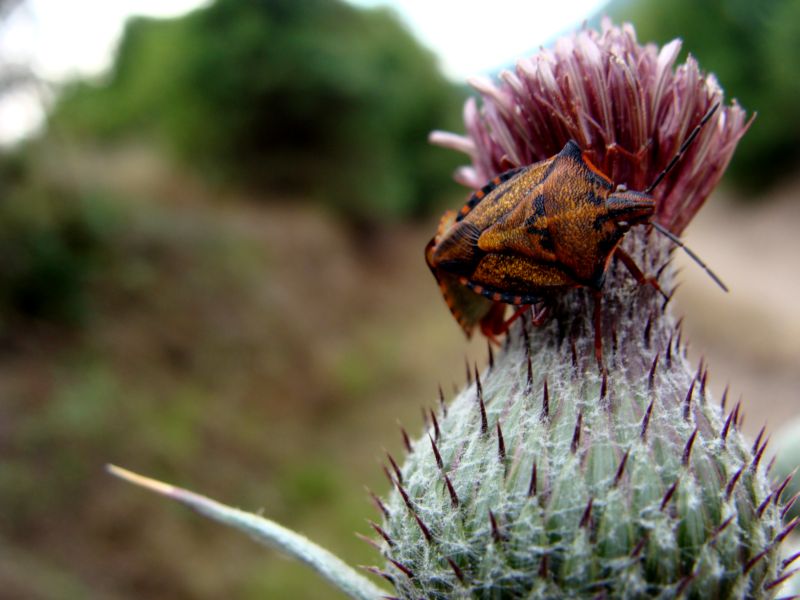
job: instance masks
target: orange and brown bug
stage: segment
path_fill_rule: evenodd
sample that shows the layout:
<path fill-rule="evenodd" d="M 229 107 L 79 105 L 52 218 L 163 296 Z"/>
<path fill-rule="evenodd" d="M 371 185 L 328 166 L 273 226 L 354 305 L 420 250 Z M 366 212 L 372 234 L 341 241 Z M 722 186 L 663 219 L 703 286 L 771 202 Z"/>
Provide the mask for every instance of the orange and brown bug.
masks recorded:
<path fill-rule="evenodd" d="M 667 166 L 645 191 L 632 191 L 616 185 L 588 159 L 576 142 L 570 140 L 557 155 L 535 164 L 510 170 L 496 177 L 473 195 L 460 211 L 448 211 L 441 219 L 438 232 L 425 248 L 426 260 L 453 315 L 469 337 L 476 324 L 490 340 L 505 332 L 512 321 L 530 305 L 544 306 L 553 294 L 572 288 L 585 287 L 595 291 L 595 343 L 597 358 L 601 363 L 599 298 L 611 256 L 617 256 L 640 283 L 651 283 L 660 291 L 654 279 L 645 277 L 632 258 L 618 246 L 631 226 L 650 223 L 681 245 L 678 239 L 652 221 L 657 203 L 650 193 L 676 163 L 716 109 L 716 104 L 702 119 Z M 510 320 L 504 318 L 506 304 L 520 307 Z"/>

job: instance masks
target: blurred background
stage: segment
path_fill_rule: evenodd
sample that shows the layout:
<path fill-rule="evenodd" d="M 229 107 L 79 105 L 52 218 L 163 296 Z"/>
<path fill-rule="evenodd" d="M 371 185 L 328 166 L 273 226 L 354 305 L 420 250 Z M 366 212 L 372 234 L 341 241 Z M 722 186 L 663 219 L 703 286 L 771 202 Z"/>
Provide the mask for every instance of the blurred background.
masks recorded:
<path fill-rule="evenodd" d="M 485 342 L 467 343 L 449 315 L 421 255 L 443 208 L 457 206 L 467 194 L 449 179 L 464 157 L 426 144 L 430 129 L 460 131 L 466 76 L 494 73 L 558 35 L 605 14 L 635 22 L 640 40 L 664 42 L 677 37 L 757 119 L 739 147 L 725 184 L 687 231 L 686 239 L 733 289 L 725 296 L 688 261 L 675 307 L 686 316 L 693 361 L 705 355 L 717 397 L 726 384 L 745 405 L 747 433 L 755 434 L 766 421 L 771 431 L 800 413 L 800 235 L 800 120 L 796 107 L 800 81 L 800 5 L 795 1 L 589 0 L 571 3 L 496 2 L 470 11 L 457 1 L 225 0 L 116 1 L 0 0 L 0 464 L 0 598 L 338 598 L 303 567 L 169 503 L 113 480 L 102 469 L 110 461 L 266 515 L 306 534 L 356 565 L 380 560 L 353 532 L 368 533 L 365 518 L 378 518 L 364 486 L 384 494 L 383 452 L 401 453 L 400 420 L 414 436 L 421 427 L 422 407 L 435 405 L 439 383 L 449 398 L 464 379 L 464 361 L 485 363 Z"/>

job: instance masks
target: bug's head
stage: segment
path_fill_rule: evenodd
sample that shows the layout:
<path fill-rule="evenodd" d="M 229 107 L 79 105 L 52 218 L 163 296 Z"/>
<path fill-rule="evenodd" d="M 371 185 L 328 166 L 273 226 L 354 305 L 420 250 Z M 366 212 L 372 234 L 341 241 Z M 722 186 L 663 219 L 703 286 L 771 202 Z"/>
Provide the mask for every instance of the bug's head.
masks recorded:
<path fill-rule="evenodd" d="M 609 195 L 606 200 L 606 207 L 609 216 L 619 229 L 626 231 L 633 226 L 650 222 L 655 210 L 655 198 L 645 193 L 618 188 L 615 192 Z"/>

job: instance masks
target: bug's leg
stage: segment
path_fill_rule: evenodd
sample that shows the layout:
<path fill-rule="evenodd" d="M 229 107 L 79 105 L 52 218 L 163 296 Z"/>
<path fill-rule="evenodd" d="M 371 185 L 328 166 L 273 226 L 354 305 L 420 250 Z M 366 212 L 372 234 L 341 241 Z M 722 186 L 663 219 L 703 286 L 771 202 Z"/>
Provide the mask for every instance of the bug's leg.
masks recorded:
<path fill-rule="evenodd" d="M 501 345 L 497 336 L 501 335 L 507 331 L 504 318 L 506 305 L 501 303 L 494 303 L 488 313 L 479 322 L 481 332 L 488 340 L 499 347 Z"/>
<path fill-rule="evenodd" d="M 529 305 L 520 305 L 515 311 L 510 318 L 505 321 L 502 326 L 504 333 L 508 331 L 513 323 L 518 319 L 526 312 L 532 307 Z"/>
<path fill-rule="evenodd" d="M 531 317 L 531 323 L 536 327 L 541 327 L 545 323 L 547 319 L 550 315 L 550 307 L 543 303 L 539 303 L 532 306 Z"/>
<path fill-rule="evenodd" d="M 531 324 L 536 327 L 542 326 L 546 321 L 549 316 L 549 307 L 543 305 L 539 308 L 530 304 L 526 304 L 517 307 L 515 311 L 510 318 L 500 322 L 492 324 L 493 328 L 490 333 L 491 335 L 482 329 L 484 335 L 494 340 L 494 336 L 502 335 L 507 333 L 513 323 L 527 312 L 531 310 Z"/>
<path fill-rule="evenodd" d="M 467 202 L 462 206 L 457 215 L 456 221 L 461 221 L 488 195 L 495 189 L 503 183 L 509 180 L 522 171 L 526 167 L 514 167 L 512 163 L 506 159 L 500 162 L 504 167 L 506 164 L 511 165 L 512 168 L 503 172 L 496 176 L 481 189 L 474 192 Z"/>
<path fill-rule="evenodd" d="M 440 219 L 438 226 L 436 235 L 433 241 L 437 242 L 441 239 L 450 227 L 454 224 L 457 217 L 456 211 L 452 210 L 447 210 Z"/>
<path fill-rule="evenodd" d="M 663 291 L 655 277 L 651 276 L 646 276 L 636 264 L 632 257 L 629 254 L 619 247 L 617 247 L 614 252 L 614 256 L 618 258 L 626 267 L 637 282 L 641 285 L 648 284 L 652 286 L 666 299 L 668 298 L 667 294 Z"/>
<path fill-rule="evenodd" d="M 630 161 L 634 161 L 636 162 L 641 161 L 645 153 L 649 148 L 652 142 L 650 140 L 648 143 L 635 152 L 628 150 L 615 142 L 606 145 L 606 154 L 615 154 L 623 156 Z"/>
<path fill-rule="evenodd" d="M 523 304 L 518 307 L 509 319 L 505 320 L 501 325 L 499 329 L 494 332 L 498 335 L 507 333 L 513 323 L 531 309 L 531 324 L 536 327 L 542 326 L 546 321 L 549 316 L 549 307 L 541 303 L 538 305 Z"/>
<path fill-rule="evenodd" d="M 495 303 L 490 313 L 481 320 L 481 330 L 484 335 L 492 341 L 499 344 L 496 337 L 507 333 L 513 323 L 532 308 L 529 304 L 518 306 L 510 318 L 504 320 L 505 304 L 499 303 Z M 547 309 L 545 308 L 540 311 L 532 313 L 532 322 L 536 327 L 541 326 L 546 318 Z"/>
<path fill-rule="evenodd" d="M 602 308 L 601 304 L 602 294 L 600 291 L 594 291 L 594 310 L 593 314 L 594 334 L 594 342 L 595 356 L 601 373 L 605 371 L 602 354 L 602 325 L 601 312 Z"/>
<path fill-rule="evenodd" d="M 500 161 L 500 167 L 501 171 L 507 171 L 515 168 L 519 165 L 514 164 L 507 155 L 503 155 Z"/>

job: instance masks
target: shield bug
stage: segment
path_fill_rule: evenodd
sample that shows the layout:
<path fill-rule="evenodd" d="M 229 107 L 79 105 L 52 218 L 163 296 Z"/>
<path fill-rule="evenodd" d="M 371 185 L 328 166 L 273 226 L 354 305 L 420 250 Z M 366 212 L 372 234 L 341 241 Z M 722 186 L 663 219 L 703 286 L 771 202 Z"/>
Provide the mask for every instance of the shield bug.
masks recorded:
<path fill-rule="evenodd" d="M 600 300 L 602 287 L 612 256 L 619 258 L 640 283 L 649 283 L 661 291 L 655 279 L 646 277 L 619 244 L 631 227 L 648 223 L 683 248 L 725 290 L 724 284 L 675 236 L 652 220 L 657 204 L 651 193 L 676 164 L 717 108 L 717 103 L 703 117 L 667 165 L 644 191 L 633 191 L 616 184 L 591 162 L 575 141 L 570 140 L 557 155 L 540 162 L 506 171 L 475 192 L 458 212 L 448 211 L 441 219 L 437 233 L 425 248 L 426 260 L 454 317 L 469 337 L 476 325 L 492 341 L 506 331 L 515 318 L 532 306 L 539 308 L 533 315 L 534 324 L 540 324 L 545 318 L 548 297 L 567 289 L 585 287 L 595 291 L 595 347 L 598 363 L 602 364 L 600 321 Z M 518 306 L 511 319 L 505 319 L 506 305 Z"/>

